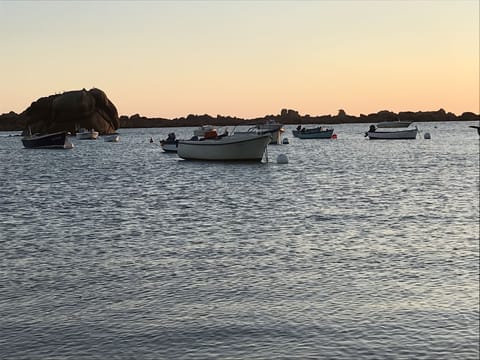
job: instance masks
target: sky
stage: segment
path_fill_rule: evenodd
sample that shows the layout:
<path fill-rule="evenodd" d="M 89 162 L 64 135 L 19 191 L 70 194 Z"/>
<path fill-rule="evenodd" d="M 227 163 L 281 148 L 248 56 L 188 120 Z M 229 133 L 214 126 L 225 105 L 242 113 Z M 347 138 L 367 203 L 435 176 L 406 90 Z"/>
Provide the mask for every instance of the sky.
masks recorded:
<path fill-rule="evenodd" d="M 293 109 L 304 115 L 336 115 L 339 109 L 356 116 L 387 110 L 395 112 L 444 110 L 459 115 L 465 112 L 480 113 L 480 33 L 479 28 L 480 0 L 375 0 L 303 0 L 147 1 L 36 1 L 0 0 L 0 114 L 12 111 L 20 113 L 38 98 L 67 91 L 95 87 L 104 91 L 117 108 L 120 115 L 139 115 L 172 119 L 189 115 L 234 116 L 245 119 L 280 113 L 281 109 Z"/>

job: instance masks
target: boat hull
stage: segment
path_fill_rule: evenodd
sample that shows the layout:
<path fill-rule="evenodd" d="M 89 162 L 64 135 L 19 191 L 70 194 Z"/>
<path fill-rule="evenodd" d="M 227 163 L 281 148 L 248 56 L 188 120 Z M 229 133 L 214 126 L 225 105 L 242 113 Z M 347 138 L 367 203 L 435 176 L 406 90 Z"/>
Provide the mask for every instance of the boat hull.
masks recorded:
<path fill-rule="evenodd" d="M 178 143 L 177 153 L 179 157 L 188 160 L 228 161 L 254 161 L 261 162 L 266 148 L 271 139 L 270 135 L 263 135 L 233 134 L 235 135 L 223 137 L 218 139 L 194 140 L 180 140 Z"/>
<path fill-rule="evenodd" d="M 102 136 L 105 142 L 119 142 L 120 140 L 120 139 L 119 135 L 113 134 L 108 135 Z"/>
<path fill-rule="evenodd" d="M 329 130 L 317 131 L 308 131 L 310 130 L 303 131 L 293 130 L 292 132 L 295 138 L 296 137 L 302 139 L 329 139 L 333 136 L 334 129 L 327 129 Z"/>
<path fill-rule="evenodd" d="M 418 131 L 417 127 L 414 129 L 403 130 L 397 131 L 381 131 L 367 132 L 367 136 L 372 140 L 412 140 L 416 138 Z"/>
<path fill-rule="evenodd" d="M 91 130 L 92 131 L 87 130 L 83 130 L 81 129 L 80 131 L 76 133 L 76 138 L 80 140 L 95 140 L 97 139 L 99 134 L 97 131 Z"/>
<path fill-rule="evenodd" d="M 25 148 L 50 149 L 70 149 L 74 147 L 72 143 L 68 140 L 67 136 L 67 132 L 58 132 L 54 133 L 41 135 L 36 135 L 26 136 L 22 138 L 22 142 Z"/>
<path fill-rule="evenodd" d="M 161 141 L 161 143 L 160 144 L 164 152 L 176 153 L 177 151 L 178 142 L 169 142 Z"/>

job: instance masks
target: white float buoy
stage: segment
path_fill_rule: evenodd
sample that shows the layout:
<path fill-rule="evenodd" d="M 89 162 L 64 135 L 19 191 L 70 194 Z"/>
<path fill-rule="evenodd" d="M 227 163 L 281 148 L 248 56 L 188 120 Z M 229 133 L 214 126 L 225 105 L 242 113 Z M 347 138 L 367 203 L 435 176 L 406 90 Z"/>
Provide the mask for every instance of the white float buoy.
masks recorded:
<path fill-rule="evenodd" d="M 426 132 L 424 135 L 424 139 L 431 139 L 431 137 L 430 133 Z"/>
<path fill-rule="evenodd" d="M 289 144 L 289 142 L 288 138 L 284 138 L 282 141 L 283 144 Z"/>
<path fill-rule="evenodd" d="M 285 164 L 288 163 L 288 157 L 284 154 L 279 154 L 277 157 L 277 163 L 281 164 Z"/>

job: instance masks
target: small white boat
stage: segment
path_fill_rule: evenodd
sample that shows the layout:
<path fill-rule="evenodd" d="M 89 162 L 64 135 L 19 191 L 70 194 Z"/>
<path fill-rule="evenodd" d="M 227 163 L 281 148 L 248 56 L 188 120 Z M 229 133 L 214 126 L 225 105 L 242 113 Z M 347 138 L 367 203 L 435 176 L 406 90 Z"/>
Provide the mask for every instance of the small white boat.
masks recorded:
<path fill-rule="evenodd" d="M 103 135 L 102 138 L 103 138 L 105 142 L 119 142 L 120 140 L 120 138 L 118 134 L 109 134 L 107 135 Z"/>
<path fill-rule="evenodd" d="M 380 139 L 383 140 L 412 140 L 417 138 L 418 129 L 415 125 L 415 128 L 406 129 L 398 130 L 399 129 L 384 131 L 378 131 L 373 124 L 369 130 L 369 131 L 365 133 L 365 137 L 367 137 L 372 140 Z"/>
<path fill-rule="evenodd" d="M 191 160 L 226 161 L 255 161 L 260 162 L 262 159 L 267 146 L 272 137 L 268 134 L 259 135 L 254 133 L 248 134 L 240 134 L 236 133 L 232 135 L 227 135 L 208 138 L 204 138 L 197 140 L 178 140 L 177 154 L 181 158 Z"/>
<path fill-rule="evenodd" d="M 164 152 L 176 153 L 177 151 L 178 141 L 174 132 L 168 134 L 167 139 L 161 140 L 160 139 L 160 144 Z"/>
<path fill-rule="evenodd" d="M 377 127 L 380 128 L 405 128 L 410 126 L 412 122 L 413 121 L 384 121 L 386 122 L 381 122 L 377 124 Z"/>
<path fill-rule="evenodd" d="M 167 143 L 163 142 L 162 144 L 161 142 L 161 146 L 164 152 L 171 153 L 175 153 L 177 152 L 178 144 L 177 142 L 173 143 Z"/>
<path fill-rule="evenodd" d="M 80 128 L 77 132 L 76 134 L 76 138 L 82 140 L 94 140 L 98 138 L 99 133 L 93 129 L 89 130 L 88 130 L 84 128 Z"/>

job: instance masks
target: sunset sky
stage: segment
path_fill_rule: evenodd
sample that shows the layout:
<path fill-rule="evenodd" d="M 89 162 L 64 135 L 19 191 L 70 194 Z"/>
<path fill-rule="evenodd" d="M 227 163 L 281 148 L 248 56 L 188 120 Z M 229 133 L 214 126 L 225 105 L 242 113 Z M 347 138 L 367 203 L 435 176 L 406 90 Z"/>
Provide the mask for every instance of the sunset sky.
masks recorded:
<path fill-rule="evenodd" d="M 352 115 L 367 114 L 382 110 L 401 111 L 434 111 L 441 108 L 458 115 L 467 111 L 480 113 L 479 0 L 388 1 L 253 1 L 0 1 L 1 86 L 0 91 L 0 114 L 12 111 L 19 113 L 40 97 L 71 90 L 96 87 L 104 91 L 122 115 L 140 114 L 149 117 L 175 118 L 195 114 L 226 115 L 248 118 L 280 113 L 281 108 L 295 109 L 301 114 L 319 115 L 336 114 L 340 108 Z"/>

